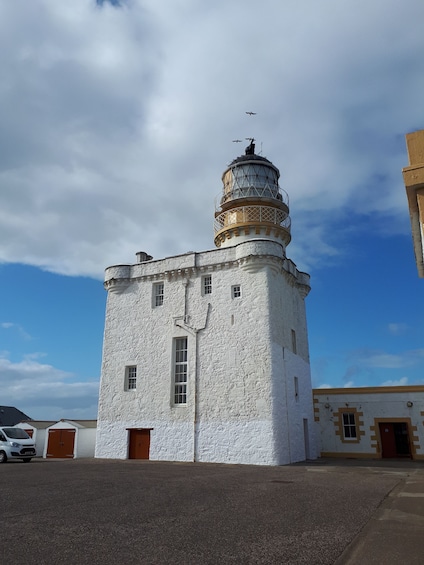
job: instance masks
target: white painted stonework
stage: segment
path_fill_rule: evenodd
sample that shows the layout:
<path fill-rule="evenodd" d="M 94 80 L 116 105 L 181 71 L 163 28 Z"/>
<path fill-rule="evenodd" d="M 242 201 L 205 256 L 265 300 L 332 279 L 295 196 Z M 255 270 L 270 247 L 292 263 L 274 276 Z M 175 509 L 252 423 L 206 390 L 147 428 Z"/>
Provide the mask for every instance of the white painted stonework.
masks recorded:
<path fill-rule="evenodd" d="M 106 268 L 105 285 L 108 292 L 95 456 L 101 458 L 128 458 L 129 428 L 151 428 L 150 459 L 161 460 L 279 465 L 317 457 L 304 298 L 309 291 L 309 276 L 298 271 L 293 263 L 285 257 L 283 246 L 274 240 L 247 240 L 231 247 L 127 265 Z M 174 405 L 174 378 L 173 339 L 184 336 L 188 337 L 188 371 L 187 404 Z M 128 366 L 137 366 L 136 390 L 126 390 L 124 369 Z M 153 284 L 164 283 L 164 300 L 162 306 L 153 306 Z M 201 278 L 206 275 L 212 276 L 212 293 L 204 296 Z M 241 296 L 235 299 L 231 292 L 234 285 L 240 285 Z"/>

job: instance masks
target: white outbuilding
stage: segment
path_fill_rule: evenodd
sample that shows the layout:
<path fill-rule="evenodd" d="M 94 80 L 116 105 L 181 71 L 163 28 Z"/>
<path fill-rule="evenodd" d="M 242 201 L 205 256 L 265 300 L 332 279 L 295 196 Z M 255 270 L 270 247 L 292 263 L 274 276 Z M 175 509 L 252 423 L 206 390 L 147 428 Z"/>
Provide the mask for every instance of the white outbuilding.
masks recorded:
<path fill-rule="evenodd" d="M 93 457 L 95 449 L 96 427 L 96 420 L 70 420 L 62 419 L 47 428 L 47 437 L 44 448 L 43 456 L 46 458 L 78 458 Z"/>

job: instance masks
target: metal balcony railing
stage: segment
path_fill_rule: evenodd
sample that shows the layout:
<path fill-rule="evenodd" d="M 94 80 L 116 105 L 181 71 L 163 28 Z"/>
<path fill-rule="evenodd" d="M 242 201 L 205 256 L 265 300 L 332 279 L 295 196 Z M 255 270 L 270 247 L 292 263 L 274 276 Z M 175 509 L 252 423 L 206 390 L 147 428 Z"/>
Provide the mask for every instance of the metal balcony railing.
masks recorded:
<path fill-rule="evenodd" d="M 233 208 L 220 214 L 215 218 L 214 225 L 214 230 L 215 234 L 224 228 L 234 226 L 238 224 L 255 224 L 260 223 L 273 224 L 281 227 L 289 231 L 291 226 L 291 219 L 284 211 L 268 206 L 240 206 L 242 207 Z"/>
<path fill-rule="evenodd" d="M 220 210 L 222 205 L 230 201 L 242 198 L 268 198 L 276 200 L 289 206 L 289 198 L 287 192 L 280 188 L 273 185 L 266 185 L 262 187 L 258 187 L 252 185 L 247 187 L 235 187 L 230 191 L 222 193 L 215 198 L 215 205 L 216 211 Z"/>

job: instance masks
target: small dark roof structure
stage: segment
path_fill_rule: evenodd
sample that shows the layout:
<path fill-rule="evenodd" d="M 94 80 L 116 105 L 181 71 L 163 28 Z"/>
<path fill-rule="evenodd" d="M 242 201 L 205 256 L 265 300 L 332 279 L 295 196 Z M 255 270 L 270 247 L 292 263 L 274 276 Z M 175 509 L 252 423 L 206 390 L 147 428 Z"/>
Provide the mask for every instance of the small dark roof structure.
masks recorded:
<path fill-rule="evenodd" d="M 265 163 L 270 164 L 275 168 L 277 168 L 271 162 L 270 160 L 265 157 L 258 155 L 254 153 L 247 153 L 245 154 L 240 156 L 235 159 L 231 162 L 231 165 L 241 162 L 260 161 L 261 161 Z"/>
<path fill-rule="evenodd" d="M 261 165 L 268 166 L 275 170 L 279 178 L 280 176 L 280 172 L 278 168 L 268 159 L 260 155 L 254 154 L 256 153 L 250 154 L 246 153 L 246 154 L 240 156 L 236 158 L 232 161 L 224 172 L 222 176 L 223 177 L 229 169 L 247 164 Z"/>
<path fill-rule="evenodd" d="M 6 406 L 0 406 L 0 426 L 13 426 L 22 421 L 23 420 L 31 420 L 31 418 L 27 415 L 21 411 L 14 407 Z"/>

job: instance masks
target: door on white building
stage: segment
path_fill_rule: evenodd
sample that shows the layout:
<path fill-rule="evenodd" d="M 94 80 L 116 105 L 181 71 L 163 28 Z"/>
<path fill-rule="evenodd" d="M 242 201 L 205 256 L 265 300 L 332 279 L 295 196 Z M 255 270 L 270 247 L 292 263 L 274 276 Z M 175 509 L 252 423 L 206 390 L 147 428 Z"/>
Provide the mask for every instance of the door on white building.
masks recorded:
<path fill-rule="evenodd" d="M 382 456 L 384 458 L 409 457 L 411 456 L 409 437 L 408 424 L 405 422 L 380 422 L 379 426 L 381 442 Z"/>
<path fill-rule="evenodd" d="M 75 429 L 51 429 L 48 433 L 48 440 L 46 456 L 48 458 L 74 458 L 75 436 L 76 432 Z"/>
<path fill-rule="evenodd" d="M 129 459 L 149 459 L 150 443 L 150 429 L 129 429 L 129 453 L 128 455 Z"/>

